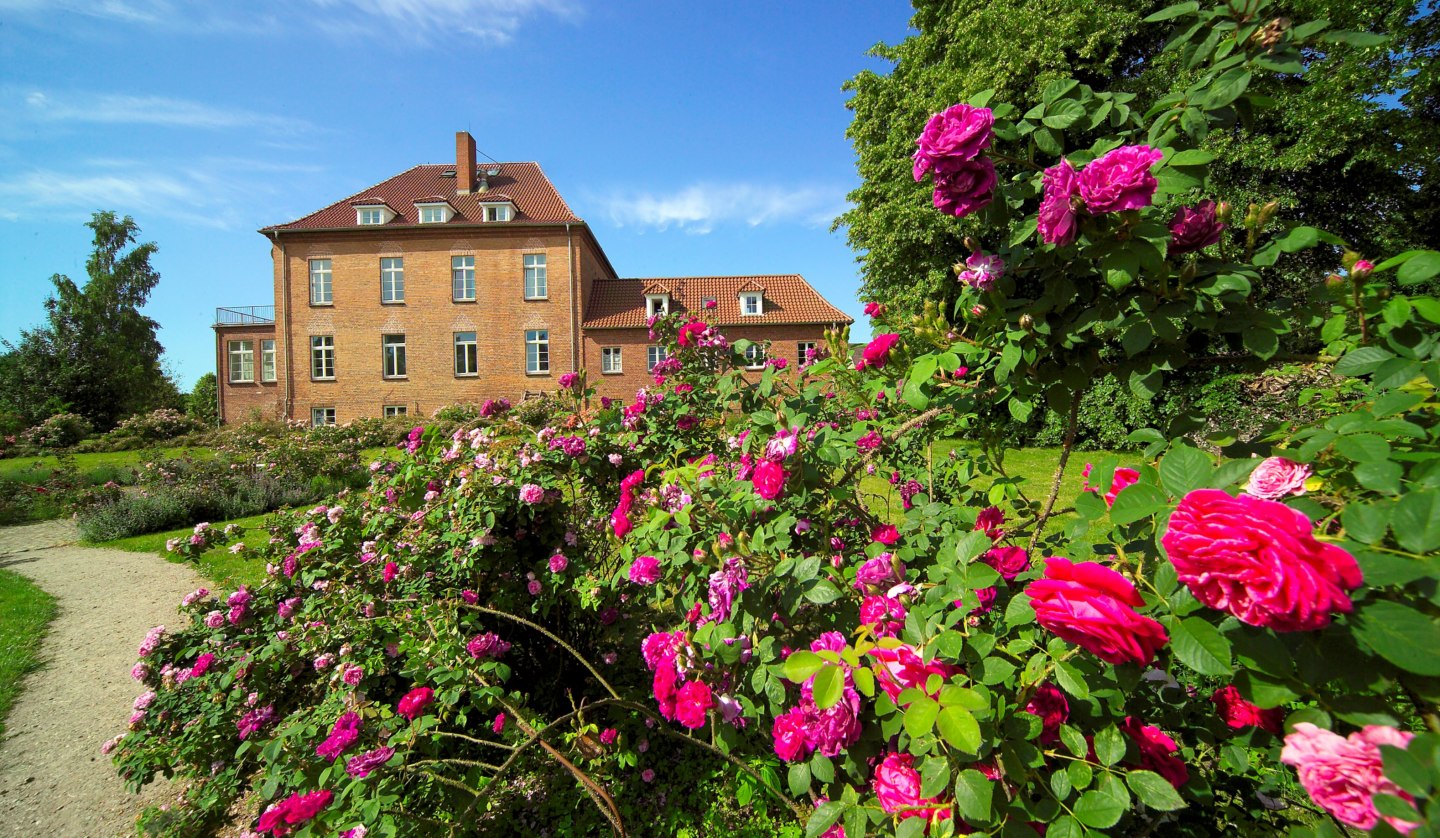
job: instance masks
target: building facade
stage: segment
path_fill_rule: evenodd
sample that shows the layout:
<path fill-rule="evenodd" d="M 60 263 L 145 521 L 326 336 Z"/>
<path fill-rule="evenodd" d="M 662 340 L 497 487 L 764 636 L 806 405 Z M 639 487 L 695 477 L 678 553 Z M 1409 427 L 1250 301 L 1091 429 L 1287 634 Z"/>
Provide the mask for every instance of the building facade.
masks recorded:
<path fill-rule="evenodd" d="M 622 398 L 649 381 L 648 369 L 664 352 L 647 339 L 646 318 L 657 311 L 700 311 L 713 299 L 712 313 L 732 340 L 769 341 L 769 355 L 797 362 L 807 343 L 820 341 L 823 329 L 851 321 L 798 276 L 619 278 L 586 222 L 575 216 L 535 162 L 476 165 L 474 140 L 463 131 L 456 136 L 456 164 L 420 165 L 293 222 L 266 227 L 274 265 L 274 306 L 218 309 L 215 324 L 221 418 L 226 422 L 271 416 L 320 424 L 383 415 L 428 416 L 441 406 L 504 397 L 514 401 L 556 388 L 559 374 L 584 369 L 601 394 Z"/>

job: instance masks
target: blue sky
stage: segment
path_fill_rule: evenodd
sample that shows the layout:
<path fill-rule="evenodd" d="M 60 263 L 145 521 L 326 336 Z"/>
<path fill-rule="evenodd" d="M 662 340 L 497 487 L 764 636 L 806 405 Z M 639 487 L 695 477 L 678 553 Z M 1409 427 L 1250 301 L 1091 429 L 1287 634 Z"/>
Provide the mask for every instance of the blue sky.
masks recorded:
<path fill-rule="evenodd" d="M 91 237 L 83 224 L 99 208 L 131 215 L 160 250 L 154 262 L 163 277 L 146 311 L 159 322 L 170 365 L 183 388 L 213 367 L 212 314 L 216 305 L 263 305 L 271 303 L 271 261 L 259 227 L 294 219 L 414 165 L 453 161 L 454 131 L 470 130 L 482 152 L 497 160 L 538 160 L 574 210 L 589 222 L 619 272 L 629 276 L 798 272 L 860 322 L 857 266 L 841 232 L 828 231 L 856 180 L 842 83 L 863 68 L 888 69 L 864 54 L 871 45 L 905 38 L 911 7 L 900 0 L 639 3 L 593 0 L 248 0 L 244 3 L 167 0 L 0 0 L 0 247 L 0 338 L 40 323 L 53 272 L 82 280 Z"/>

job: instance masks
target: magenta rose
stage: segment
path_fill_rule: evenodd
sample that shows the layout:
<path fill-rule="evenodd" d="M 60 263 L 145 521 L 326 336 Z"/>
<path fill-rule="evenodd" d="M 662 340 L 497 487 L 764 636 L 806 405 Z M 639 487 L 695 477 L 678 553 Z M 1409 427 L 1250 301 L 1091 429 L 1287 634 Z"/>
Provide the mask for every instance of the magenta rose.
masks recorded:
<path fill-rule="evenodd" d="M 985 553 L 982 560 L 996 570 L 1006 581 L 1011 581 L 1030 568 L 1030 556 L 1024 548 L 1016 546 L 1002 546 L 993 548 Z"/>
<path fill-rule="evenodd" d="M 939 695 L 939 684 L 932 690 L 928 690 L 928 681 L 932 675 L 940 675 L 940 683 L 952 676 L 962 671 L 960 667 L 934 660 L 926 663 L 914 647 L 901 644 L 893 648 L 874 647 L 865 653 L 875 659 L 878 665 L 876 675 L 880 686 L 892 700 L 896 700 L 904 689 L 913 687 L 925 692 L 933 698 Z"/>
<path fill-rule="evenodd" d="M 702 681 L 694 680 L 686 683 L 681 687 L 676 695 L 675 715 L 678 722 L 686 728 L 697 729 L 705 725 L 708 712 L 714 705 L 711 688 Z"/>
<path fill-rule="evenodd" d="M 1246 624 L 1282 631 L 1314 630 L 1330 625 L 1333 613 L 1349 613 L 1353 607 L 1347 592 L 1361 585 L 1362 574 L 1353 556 L 1335 545 L 1319 543 L 1314 537 L 1312 524 L 1305 515 L 1280 503 L 1242 495 L 1235 498 L 1220 490 L 1200 489 L 1188 493 L 1171 516 L 1162 544 L 1180 579 L 1204 605 L 1230 613 Z"/>
<path fill-rule="evenodd" d="M 899 340 L 899 334 L 887 333 L 875 337 L 862 351 L 861 367 L 883 368 L 886 363 L 893 348 Z"/>
<path fill-rule="evenodd" d="M 511 644 L 492 632 L 486 632 L 472 638 L 467 644 L 467 652 L 472 658 L 481 659 L 500 658 L 511 648 Z"/>
<path fill-rule="evenodd" d="M 900 536 L 896 527 L 892 525 L 887 524 L 876 527 L 872 532 L 871 537 L 872 541 L 888 546 L 892 546 L 899 541 Z"/>
<path fill-rule="evenodd" d="M 577 373 L 569 372 L 561 375 L 558 380 L 559 386 L 563 389 L 571 389 L 578 383 L 579 377 Z"/>
<path fill-rule="evenodd" d="M 1040 684 L 1036 691 L 1024 707 L 1025 711 L 1040 718 L 1042 723 L 1042 732 L 1038 740 L 1042 745 L 1059 741 L 1058 729 L 1068 718 L 1068 702 L 1063 693 L 1049 682 Z"/>
<path fill-rule="evenodd" d="M 1074 242 L 1078 234 L 1074 199 L 1079 193 L 1077 170 L 1063 157 L 1059 163 L 1045 170 L 1042 179 L 1044 192 L 1038 215 L 1037 225 L 1043 241 L 1064 247 Z"/>
<path fill-rule="evenodd" d="M 809 751 L 805 734 L 805 714 L 801 708 L 793 708 L 775 719 L 772 729 L 774 751 L 778 757 L 787 762 L 793 762 L 803 759 Z"/>
<path fill-rule="evenodd" d="M 389 761 L 394 755 L 394 750 L 386 745 L 350 758 L 346 765 L 346 770 L 349 775 L 357 779 L 363 779 Z"/>
<path fill-rule="evenodd" d="M 1305 494 L 1305 483 L 1312 473 L 1309 466 L 1281 457 L 1271 457 L 1262 461 L 1252 473 L 1244 490 L 1246 494 L 1266 500 L 1279 500 L 1287 496 L 1297 496 Z"/>
<path fill-rule="evenodd" d="M 1282 731 L 1284 712 L 1280 707 L 1266 710 L 1244 699 L 1234 684 L 1215 690 L 1211 697 L 1219 715 L 1226 725 L 1234 729 L 1241 729 L 1249 727 L 1260 727 L 1278 736 Z"/>
<path fill-rule="evenodd" d="M 427 687 L 417 687 L 408 692 L 397 704 L 397 714 L 407 719 L 413 720 L 422 714 L 423 712 L 434 701 L 434 689 Z"/>
<path fill-rule="evenodd" d="M 1165 779 L 1173 786 L 1178 789 L 1188 781 L 1188 769 L 1184 761 L 1176 755 L 1179 749 L 1175 741 L 1157 727 L 1143 724 L 1132 717 L 1126 717 L 1119 727 L 1137 746 L 1140 756 L 1138 768 L 1155 772 Z"/>
<path fill-rule="evenodd" d="M 993 162 L 988 158 L 981 158 L 957 164 L 952 171 L 935 173 L 932 202 L 935 207 L 945 213 L 957 217 L 964 217 L 987 206 L 992 201 L 997 180 Z"/>
<path fill-rule="evenodd" d="M 1137 470 L 1126 467 L 1116 468 L 1113 475 L 1111 486 L 1104 496 L 1107 507 L 1113 505 L 1119 493 L 1125 488 L 1138 482 L 1140 474 Z M 1098 493 L 1099 489 L 1089 486 L 1088 479 L 1092 470 L 1092 465 L 1087 463 L 1082 473 L 1086 480 L 1082 491 Z"/>
<path fill-rule="evenodd" d="M 861 703 L 859 694 L 853 687 L 845 686 L 840 701 L 828 708 L 821 710 L 814 704 L 811 681 L 802 688 L 802 709 L 804 713 L 805 726 L 804 731 L 807 749 L 818 752 L 827 757 L 836 757 L 857 741 L 863 731 L 860 722 Z"/>
<path fill-rule="evenodd" d="M 1156 653 L 1169 639 L 1165 629 L 1155 620 L 1138 614 L 1133 608 L 1143 605 L 1143 600 L 1130 582 L 1115 571 L 1093 562 L 1073 563 L 1062 557 L 1046 558 L 1044 578 L 1030 583 L 1025 589 L 1040 625 L 1063 639 L 1078 645 L 1105 661 L 1114 664 L 1129 662 L 1149 665 Z"/>
<path fill-rule="evenodd" d="M 1207 199 L 1192 207 L 1182 207 L 1177 210 L 1170 225 L 1171 241 L 1168 249 L 1169 255 L 1176 256 L 1198 251 L 1219 241 L 1225 225 L 1218 220 L 1214 201 Z"/>
<path fill-rule="evenodd" d="M 352 711 L 342 714 L 333 726 L 331 733 L 316 749 L 317 755 L 329 762 L 334 762 L 340 754 L 358 739 L 361 726 L 361 717 L 356 713 Z"/>
<path fill-rule="evenodd" d="M 752 478 L 755 491 L 759 496 L 767 500 L 774 500 L 781 494 L 787 477 L 786 471 L 779 463 L 768 460 L 764 460 L 756 465 Z"/>
<path fill-rule="evenodd" d="M 641 585 L 652 585 L 658 581 L 661 574 L 658 559 L 653 556 L 642 556 L 636 558 L 631 564 L 627 575 L 630 582 Z"/>
<path fill-rule="evenodd" d="M 324 809 L 329 806 L 333 799 L 333 793 L 328 790 L 320 790 L 306 794 L 295 793 L 285 800 L 271 806 L 261 816 L 256 826 L 257 832 L 270 832 L 275 835 L 289 835 L 292 831 L 290 827 L 304 823 L 312 819 Z"/>
<path fill-rule="evenodd" d="M 903 580 L 903 573 L 897 574 L 892 554 L 888 553 L 882 553 L 877 556 L 864 562 L 857 570 L 855 583 L 857 588 L 885 586 L 892 582 Z"/>
<path fill-rule="evenodd" d="M 676 684 L 678 676 L 673 665 L 664 665 L 656 668 L 652 682 L 652 692 L 658 706 L 659 711 L 665 719 L 673 721 L 676 717 L 677 703 L 677 693 Z"/>
<path fill-rule="evenodd" d="M 1163 158 L 1163 152 L 1143 145 L 1118 147 L 1086 165 L 1080 172 L 1078 182 L 1080 194 L 1088 211 L 1094 214 L 1109 213 L 1142 208 L 1151 205 L 1159 183 L 1149 169 Z"/>
<path fill-rule="evenodd" d="M 928 820 L 934 817 L 945 819 L 950 817 L 952 813 L 949 804 L 941 804 L 938 798 L 923 798 L 920 793 L 921 782 L 919 773 L 913 766 L 913 758 L 910 754 L 888 753 L 875 770 L 873 781 L 875 792 L 883 810 L 889 814 L 898 814 L 901 819 L 919 817 Z"/>
<path fill-rule="evenodd" d="M 921 180 L 926 172 L 944 172 L 961 163 L 972 160 L 991 145 L 993 138 L 993 113 L 987 108 L 978 108 L 964 103 L 954 105 L 943 112 L 932 116 L 916 141 L 918 148 L 914 156 L 913 176 L 916 181 Z"/>
<path fill-rule="evenodd" d="M 1375 827 L 1381 817 L 1374 804 L 1374 795 L 1385 793 L 1413 802 L 1413 797 L 1384 776 L 1382 758 L 1379 748 L 1383 744 L 1405 749 L 1413 737 L 1412 733 L 1385 726 L 1369 725 L 1345 738 L 1307 722 L 1299 722 L 1284 740 L 1281 761 L 1296 768 L 1300 782 L 1314 802 L 1345 824 L 1365 830 Z M 1385 816 L 1387 823 L 1404 835 L 1412 831 L 1420 825 Z"/>
<path fill-rule="evenodd" d="M 966 269 L 958 274 L 958 279 L 968 285 L 982 291 L 989 291 L 993 289 L 996 281 L 1005 274 L 1005 262 L 998 256 L 977 252 L 968 257 L 965 263 Z"/>
<path fill-rule="evenodd" d="M 519 489 L 519 499 L 526 504 L 537 504 L 544 500 L 545 492 L 542 486 L 532 483 L 526 483 Z"/>

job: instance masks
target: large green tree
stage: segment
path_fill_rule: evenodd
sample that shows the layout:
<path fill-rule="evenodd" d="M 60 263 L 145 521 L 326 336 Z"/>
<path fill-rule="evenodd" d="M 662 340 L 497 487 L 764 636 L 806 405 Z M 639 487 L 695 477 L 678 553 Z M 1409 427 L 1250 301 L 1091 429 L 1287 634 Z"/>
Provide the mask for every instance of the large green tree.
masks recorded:
<path fill-rule="evenodd" d="M 140 312 L 161 277 L 149 262 L 158 248 L 155 243 L 135 244 L 139 228 L 131 217 L 119 218 L 109 211 L 95 213 L 88 225 L 94 232 L 93 251 L 87 263 L 88 278 L 83 287 L 61 273 L 50 277 L 56 291 L 45 303 L 47 318 L 45 325 L 23 332 L 18 343 L 4 342 L 7 352 L 0 364 L 0 405 L 34 423 L 60 410 L 70 410 L 87 418 L 99 429 L 108 429 L 130 414 L 175 403 L 177 390 L 161 365 L 163 349 L 156 335 L 158 323 Z"/>
<path fill-rule="evenodd" d="M 910 158 L 916 137 L 931 114 L 989 88 L 1024 111 L 1038 102 L 1047 83 L 1070 75 L 1098 91 L 1136 92 L 1153 99 L 1185 88 L 1193 78 L 1182 53 L 1161 53 L 1172 23 L 1144 23 L 1144 18 L 1170 3 L 1164 0 L 914 0 L 913 35 L 897 45 L 877 45 L 871 53 L 894 64 L 888 75 L 865 70 L 846 84 L 854 117 L 848 132 L 856 150 L 861 185 L 849 195 L 854 206 L 839 219 L 863 268 L 862 298 L 884 302 L 901 312 L 918 311 L 924 301 L 954 298 L 953 262 L 964 255 L 963 238 L 983 228 L 980 215 L 961 221 L 933 211 L 930 184 L 913 181 Z M 1332 231 L 1369 254 L 1440 246 L 1437 182 L 1440 177 L 1440 88 L 1436 71 L 1437 14 L 1414 0 L 1292 0 L 1266 13 L 1279 18 L 1286 10 L 1298 20 L 1327 19 L 1337 28 L 1389 33 L 1389 42 L 1379 46 L 1332 45 L 1304 56 L 1315 67 L 1302 82 L 1294 74 L 1256 79 L 1253 89 L 1278 95 L 1272 108 L 1238 114 L 1233 129 L 1209 141 L 1222 162 L 1215 169 L 1218 196 L 1242 209 L 1252 201 L 1280 203 L 1279 217 L 1294 217 L 1303 203 L 1306 223 Z M 1331 255 L 1317 252 L 1312 262 L 1275 277 L 1271 298 L 1294 296 L 1317 284 Z"/>

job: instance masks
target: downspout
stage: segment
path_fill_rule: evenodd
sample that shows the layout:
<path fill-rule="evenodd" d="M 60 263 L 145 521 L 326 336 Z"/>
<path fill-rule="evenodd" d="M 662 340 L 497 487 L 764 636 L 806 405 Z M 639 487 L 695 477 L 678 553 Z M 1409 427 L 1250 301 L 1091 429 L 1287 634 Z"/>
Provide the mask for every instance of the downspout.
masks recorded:
<path fill-rule="evenodd" d="M 570 275 L 571 317 L 572 322 L 571 371 L 578 371 L 577 364 L 577 347 L 579 340 L 579 325 L 576 301 L 577 294 L 573 239 L 571 224 L 567 222 L 565 226 L 567 234 L 567 261 Z"/>
<path fill-rule="evenodd" d="M 281 321 L 284 331 L 285 374 L 283 379 L 282 402 L 283 419 L 290 421 L 293 410 L 292 397 L 292 373 L 293 369 L 289 298 L 290 292 L 290 272 L 284 244 L 279 239 L 278 231 L 272 231 L 271 236 L 281 255 L 282 294 L 277 302 L 280 307 Z"/>
<path fill-rule="evenodd" d="M 216 337 L 217 375 L 217 395 L 216 399 L 217 415 L 216 427 L 224 424 L 225 415 L 224 410 L 224 387 L 221 382 L 228 382 L 228 347 L 223 347 L 223 342 L 218 328 L 213 328 Z M 222 347 L 226 350 L 222 353 Z"/>

